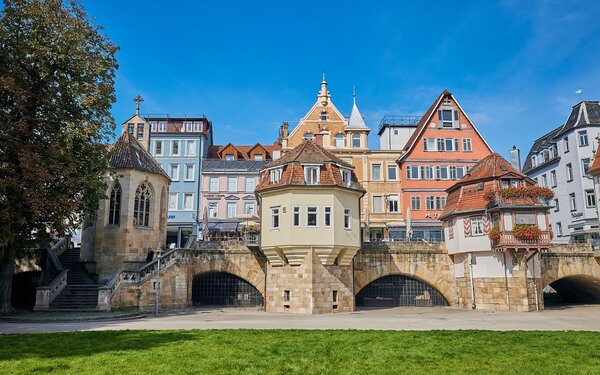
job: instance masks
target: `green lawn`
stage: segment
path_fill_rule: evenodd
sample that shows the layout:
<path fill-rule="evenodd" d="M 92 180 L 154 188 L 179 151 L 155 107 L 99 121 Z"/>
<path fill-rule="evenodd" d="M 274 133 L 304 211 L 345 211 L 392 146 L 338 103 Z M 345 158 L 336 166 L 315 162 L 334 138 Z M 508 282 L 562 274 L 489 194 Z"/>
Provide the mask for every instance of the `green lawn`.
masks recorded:
<path fill-rule="evenodd" d="M 501 332 L 479 331 L 340 331 L 258 330 L 198 330 L 194 331 L 113 331 L 12 335 L 0 335 L 0 374 L 28 373 L 88 374 L 167 374 L 186 373 L 223 374 L 247 373 L 306 374 L 371 374 L 375 373 L 436 374 L 460 373 L 477 374 L 600 374 L 600 333 L 584 332 Z"/>

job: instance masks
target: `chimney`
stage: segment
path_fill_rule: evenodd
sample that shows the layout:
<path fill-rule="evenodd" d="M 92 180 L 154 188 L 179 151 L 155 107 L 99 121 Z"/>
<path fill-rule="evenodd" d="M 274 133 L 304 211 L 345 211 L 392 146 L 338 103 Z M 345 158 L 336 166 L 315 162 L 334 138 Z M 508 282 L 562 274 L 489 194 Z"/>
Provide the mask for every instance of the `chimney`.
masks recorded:
<path fill-rule="evenodd" d="M 315 136 L 315 143 L 321 146 L 323 146 L 323 133 L 316 133 Z"/>
<path fill-rule="evenodd" d="M 510 162 L 513 167 L 519 171 L 521 171 L 521 160 L 520 149 L 518 149 L 515 144 L 512 149 L 509 153 L 510 153 Z"/>

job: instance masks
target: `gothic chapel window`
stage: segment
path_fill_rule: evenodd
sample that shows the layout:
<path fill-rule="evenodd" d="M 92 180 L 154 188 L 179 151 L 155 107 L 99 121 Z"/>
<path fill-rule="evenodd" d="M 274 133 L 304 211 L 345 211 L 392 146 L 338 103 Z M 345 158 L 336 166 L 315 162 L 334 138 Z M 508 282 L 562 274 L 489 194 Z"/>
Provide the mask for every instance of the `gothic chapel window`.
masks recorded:
<path fill-rule="evenodd" d="M 149 188 L 147 184 L 143 183 L 136 189 L 134 205 L 134 215 L 133 222 L 134 226 L 140 226 L 149 227 L 150 206 L 151 198 L 151 193 Z"/>
<path fill-rule="evenodd" d="M 111 190 L 110 194 L 109 209 L 109 215 L 108 224 L 110 225 L 119 226 L 120 222 L 120 216 L 121 194 L 121 188 L 119 183 L 117 182 Z"/>

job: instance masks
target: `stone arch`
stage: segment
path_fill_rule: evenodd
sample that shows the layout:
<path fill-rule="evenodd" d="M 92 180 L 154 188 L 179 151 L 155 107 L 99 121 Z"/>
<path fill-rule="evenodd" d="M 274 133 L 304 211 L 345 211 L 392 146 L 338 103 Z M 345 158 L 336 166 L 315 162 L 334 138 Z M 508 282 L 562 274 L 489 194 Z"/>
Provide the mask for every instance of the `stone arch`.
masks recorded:
<path fill-rule="evenodd" d="M 449 302 L 437 288 L 417 278 L 402 274 L 390 274 L 377 279 L 368 284 L 357 293 L 355 297 L 357 306 L 368 307 L 382 307 L 415 306 L 427 307 L 438 306 L 448 306 Z"/>
<path fill-rule="evenodd" d="M 563 301 L 571 303 L 587 303 L 600 304 L 600 278 L 585 274 L 574 274 L 566 276 L 560 277 L 549 282 L 546 280 L 543 284 L 543 288 L 550 286 L 556 291 Z"/>
<path fill-rule="evenodd" d="M 456 292 L 453 286 L 453 282 L 450 278 L 444 277 L 443 273 L 436 273 L 415 263 L 407 264 L 408 263 L 399 264 L 402 268 L 390 270 L 390 267 L 368 267 L 364 270 L 355 272 L 354 287 L 355 298 L 362 289 L 376 280 L 389 275 L 396 275 L 407 276 L 430 286 L 439 292 L 446 300 L 450 306 L 456 306 L 458 302 Z"/>
<path fill-rule="evenodd" d="M 190 269 L 191 273 L 188 278 L 191 280 L 197 275 L 214 272 L 219 272 L 228 273 L 244 280 L 256 288 L 263 297 L 265 296 L 265 276 L 264 271 L 254 257 L 250 256 L 244 257 L 238 257 L 221 254 L 209 254 L 214 259 L 206 259 L 195 261 Z M 191 282 L 189 286 L 190 298 L 191 301 Z"/>
<path fill-rule="evenodd" d="M 192 294 L 191 303 L 202 305 L 216 305 L 238 307 L 247 307 L 264 306 L 264 295 L 253 285 L 247 280 L 236 275 L 226 272 L 210 271 L 204 273 L 196 274 L 192 280 Z"/>

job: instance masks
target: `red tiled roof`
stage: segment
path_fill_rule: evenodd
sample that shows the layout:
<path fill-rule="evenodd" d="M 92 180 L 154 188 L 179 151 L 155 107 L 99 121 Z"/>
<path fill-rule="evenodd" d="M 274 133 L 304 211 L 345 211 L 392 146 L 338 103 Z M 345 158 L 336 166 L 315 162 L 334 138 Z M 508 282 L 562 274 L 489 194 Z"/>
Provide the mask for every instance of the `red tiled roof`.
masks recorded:
<path fill-rule="evenodd" d="M 267 164 L 261 173 L 261 180 L 256 189 L 257 192 L 263 190 L 291 185 L 305 185 L 304 176 L 304 168 L 302 164 L 320 164 L 319 185 L 307 185 L 316 187 L 327 186 L 337 186 L 360 191 L 364 193 L 366 191 L 358 181 L 356 175 L 353 171 L 354 167 L 338 158 L 325 149 L 321 146 L 316 144 L 312 141 L 304 141 L 303 143 L 290 151 L 279 159 Z M 274 184 L 270 183 L 270 169 L 276 167 L 283 167 L 282 175 L 280 181 Z M 347 184 L 343 181 L 339 166 L 347 167 L 351 172 L 351 183 Z"/>
<path fill-rule="evenodd" d="M 498 153 L 492 153 L 475 164 L 463 178 L 447 190 L 449 192 L 459 186 L 478 181 L 496 179 L 509 175 L 513 175 L 513 178 L 518 178 L 529 179 L 526 175 L 516 169 Z M 533 183 L 533 180 L 529 181 Z"/>
<path fill-rule="evenodd" d="M 251 160 L 250 153 L 253 149 L 259 146 L 263 148 L 267 151 L 267 160 L 272 158 L 273 151 L 281 149 L 280 145 L 276 143 L 272 145 L 263 145 L 259 143 L 252 145 L 247 145 L 237 146 L 230 143 L 225 145 L 214 145 L 208 147 L 207 159 L 221 159 L 220 152 L 230 145 L 239 151 L 238 158 L 246 160 Z"/>
<path fill-rule="evenodd" d="M 599 147 L 594 156 L 592 163 L 589 168 L 589 173 L 595 176 L 596 176 L 600 175 L 600 147 Z"/>

